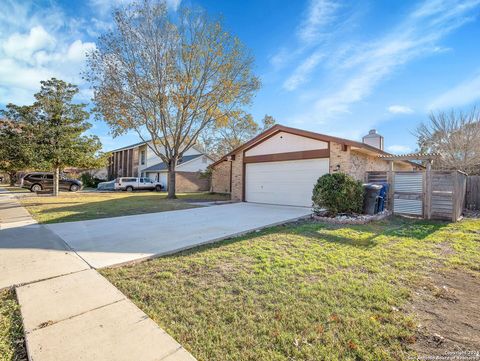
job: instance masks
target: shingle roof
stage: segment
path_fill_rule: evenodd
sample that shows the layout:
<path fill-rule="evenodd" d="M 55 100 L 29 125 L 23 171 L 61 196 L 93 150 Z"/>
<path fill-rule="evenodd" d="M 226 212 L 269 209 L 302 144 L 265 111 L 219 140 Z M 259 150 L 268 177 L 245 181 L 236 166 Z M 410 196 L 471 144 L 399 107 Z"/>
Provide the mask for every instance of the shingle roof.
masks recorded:
<path fill-rule="evenodd" d="M 113 153 L 121 151 L 128 149 L 135 148 L 144 145 L 148 145 L 146 144 L 152 141 L 150 140 L 146 141 L 142 141 L 131 145 L 126 146 L 116 149 L 108 151 L 109 153 Z M 199 149 L 195 144 L 192 148 L 200 152 L 204 152 L 200 149 Z M 205 154 L 205 155 L 211 159 L 211 157 Z"/>
<path fill-rule="evenodd" d="M 167 164 L 164 163 L 164 162 L 160 162 L 162 163 L 159 163 L 142 170 L 144 172 L 151 172 L 167 170 L 168 168 Z M 205 155 L 203 154 L 194 154 L 196 155 L 191 155 L 183 156 L 183 158 L 177 164 L 177 166 L 182 164 L 199 157 Z"/>
<path fill-rule="evenodd" d="M 148 143 L 143 141 L 134 144 L 122 147 L 117 149 L 111 150 L 108 152 L 112 153 L 128 149 L 137 147 Z"/>

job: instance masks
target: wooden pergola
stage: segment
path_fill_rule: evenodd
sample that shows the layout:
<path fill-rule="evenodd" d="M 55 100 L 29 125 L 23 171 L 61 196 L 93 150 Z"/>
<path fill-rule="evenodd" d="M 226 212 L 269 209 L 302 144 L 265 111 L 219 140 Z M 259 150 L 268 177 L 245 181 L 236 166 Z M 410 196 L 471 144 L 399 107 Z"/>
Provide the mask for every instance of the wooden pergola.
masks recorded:
<path fill-rule="evenodd" d="M 379 155 L 379 158 L 389 161 L 390 166 L 390 170 L 393 171 L 393 161 L 408 161 L 412 162 L 417 161 L 426 161 L 426 170 L 429 171 L 431 170 L 431 166 L 434 160 L 441 158 L 441 153 L 409 153 L 411 154 L 393 155 Z"/>

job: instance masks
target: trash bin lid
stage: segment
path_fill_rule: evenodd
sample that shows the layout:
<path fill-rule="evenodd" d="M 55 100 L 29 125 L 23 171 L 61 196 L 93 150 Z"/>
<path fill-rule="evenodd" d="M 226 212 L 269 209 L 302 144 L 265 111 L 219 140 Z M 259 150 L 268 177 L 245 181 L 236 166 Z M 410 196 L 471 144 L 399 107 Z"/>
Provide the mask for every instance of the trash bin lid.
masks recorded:
<path fill-rule="evenodd" d="M 379 190 L 383 188 L 383 185 L 378 184 L 366 183 L 367 184 L 363 184 L 363 187 L 369 190 Z"/>

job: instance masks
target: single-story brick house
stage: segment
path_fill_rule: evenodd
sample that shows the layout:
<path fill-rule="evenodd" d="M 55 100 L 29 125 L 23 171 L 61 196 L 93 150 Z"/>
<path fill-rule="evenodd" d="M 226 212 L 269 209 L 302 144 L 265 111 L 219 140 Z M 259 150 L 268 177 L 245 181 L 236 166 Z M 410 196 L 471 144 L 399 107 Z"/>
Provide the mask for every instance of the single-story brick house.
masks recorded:
<path fill-rule="evenodd" d="M 422 167 L 414 163 L 403 161 L 385 161 L 378 156 L 390 154 L 383 150 L 383 138 L 373 130 L 361 142 L 349 140 L 280 125 L 275 125 L 226 155 L 211 165 L 212 173 L 212 192 L 231 193 L 232 200 L 262 203 L 303 206 L 310 206 L 313 187 L 319 177 L 325 173 L 344 172 L 364 182 L 366 171 L 388 171 L 392 166 L 394 170 L 414 170 Z"/>

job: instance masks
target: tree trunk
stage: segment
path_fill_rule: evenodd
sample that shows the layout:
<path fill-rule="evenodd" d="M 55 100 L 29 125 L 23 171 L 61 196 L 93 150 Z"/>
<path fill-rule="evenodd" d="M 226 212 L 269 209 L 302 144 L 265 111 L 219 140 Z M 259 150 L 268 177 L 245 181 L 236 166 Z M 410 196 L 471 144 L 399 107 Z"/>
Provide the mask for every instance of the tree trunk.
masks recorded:
<path fill-rule="evenodd" d="M 9 182 L 10 186 L 15 186 L 16 178 L 17 178 L 16 176 L 16 172 L 10 172 L 8 173 L 9 177 Z"/>
<path fill-rule="evenodd" d="M 176 199 L 176 159 L 172 159 L 169 163 L 168 170 L 168 193 L 167 198 L 170 199 Z"/>
<path fill-rule="evenodd" d="M 58 166 L 56 168 L 55 166 L 53 181 L 53 196 L 58 196 L 59 194 L 59 184 L 60 170 Z"/>

